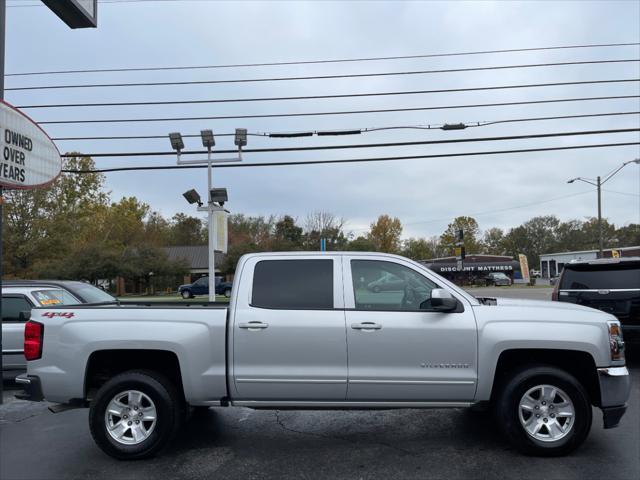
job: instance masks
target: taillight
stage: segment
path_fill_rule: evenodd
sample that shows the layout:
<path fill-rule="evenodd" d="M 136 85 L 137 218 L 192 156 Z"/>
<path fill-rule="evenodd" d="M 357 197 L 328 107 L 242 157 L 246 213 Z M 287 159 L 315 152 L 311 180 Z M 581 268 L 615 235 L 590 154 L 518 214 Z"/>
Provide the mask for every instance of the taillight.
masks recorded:
<path fill-rule="evenodd" d="M 24 355 L 27 361 L 37 360 L 41 358 L 42 354 L 44 325 L 34 321 L 29 321 L 25 324 L 24 339 Z"/>
<path fill-rule="evenodd" d="M 624 353 L 625 345 L 621 328 L 620 323 L 616 322 L 608 322 L 609 340 L 611 359 L 613 361 L 620 360 L 624 360 Z"/>

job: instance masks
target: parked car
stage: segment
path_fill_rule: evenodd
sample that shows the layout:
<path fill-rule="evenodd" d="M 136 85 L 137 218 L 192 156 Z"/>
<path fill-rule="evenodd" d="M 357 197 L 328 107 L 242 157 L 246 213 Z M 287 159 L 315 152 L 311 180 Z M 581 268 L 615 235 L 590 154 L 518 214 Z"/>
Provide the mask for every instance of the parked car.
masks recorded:
<path fill-rule="evenodd" d="M 491 285 L 496 286 L 510 286 L 512 283 L 511 279 L 505 274 L 501 272 L 491 272 L 484 277 L 487 286 Z"/>
<path fill-rule="evenodd" d="M 193 298 L 200 295 L 209 295 L 208 277 L 202 277 L 190 284 L 181 285 L 178 290 L 178 293 L 185 299 Z M 215 291 L 216 295 L 223 295 L 228 298 L 231 296 L 232 286 L 232 282 L 223 282 L 221 277 L 215 277 Z"/>
<path fill-rule="evenodd" d="M 553 300 L 587 306 L 606 312 L 615 316 L 621 323 L 625 338 L 629 342 L 640 343 L 640 257 L 601 259 L 590 261 L 572 262 L 566 264 L 552 295 Z"/>
<path fill-rule="evenodd" d="M 70 281 L 47 281 L 25 280 L 23 281 L 4 281 L 2 288 L 2 332 L 3 378 L 12 378 L 26 370 L 26 362 L 23 352 L 25 318 L 21 316 L 21 312 L 28 312 L 35 306 L 74 305 L 82 303 L 115 303 L 116 299 L 102 290 L 87 283 Z"/>
<path fill-rule="evenodd" d="M 25 390 L 22 399 L 54 401 L 53 411 L 89 406 L 90 431 L 99 448 L 120 460 L 152 456 L 168 445 L 184 419 L 186 407 L 232 406 L 265 409 L 314 409 L 453 408 L 495 405 L 495 427 L 500 427 L 513 445 L 525 452 L 542 455 L 563 455 L 577 448 L 587 437 L 592 421 L 592 405 L 602 410 L 605 429 L 617 426 L 626 409 L 631 386 L 618 319 L 607 313 L 577 305 L 513 299 L 477 298 L 418 263 L 395 255 L 354 252 L 276 252 L 245 255 L 240 259 L 229 305 L 189 306 L 52 306 L 33 309 L 25 333 L 25 353 L 29 361 L 27 374 L 18 377 Z M 376 294 L 359 286 L 361 278 L 375 278 L 386 271 L 406 280 L 405 295 Z"/>
<path fill-rule="evenodd" d="M 389 272 L 381 272 L 380 277 L 377 279 L 367 284 L 367 289 L 375 293 L 383 291 L 399 291 L 404 289 L 405 285 L 405 280 Z"/>

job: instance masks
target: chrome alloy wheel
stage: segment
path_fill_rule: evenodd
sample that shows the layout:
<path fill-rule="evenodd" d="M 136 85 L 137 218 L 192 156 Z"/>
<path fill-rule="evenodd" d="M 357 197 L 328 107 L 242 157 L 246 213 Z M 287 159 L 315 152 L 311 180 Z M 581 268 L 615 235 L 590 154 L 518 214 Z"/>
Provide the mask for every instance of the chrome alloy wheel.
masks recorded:
<path fill-rule="evenodd" d="M 527 391 L 520 400 L 518 409 L 521 424 L 529 435 L 538 441 L 547 442 L 555 442 L 565 437 L 571 430 L 574 424 L 575 408 L 569 396 L 561 388 L 546 384 L 535 386 Z"/>
<path fill-rule="evenodd" d="M 144 441 L 150 436 L 156 425 L 157 421 L 157 410 L 151 398 L 142 392 L 135 390 L 126 390 L 115 395 L 109 403 L 105 413 L 105 425 L 110 436 L 119 443 L 125 445 L 136 445 Z"/>

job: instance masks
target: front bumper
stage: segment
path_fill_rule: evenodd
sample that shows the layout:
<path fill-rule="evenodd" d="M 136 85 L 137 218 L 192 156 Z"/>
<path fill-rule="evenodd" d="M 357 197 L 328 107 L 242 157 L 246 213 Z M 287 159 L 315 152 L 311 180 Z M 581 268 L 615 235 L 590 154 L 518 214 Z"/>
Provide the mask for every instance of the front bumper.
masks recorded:
<path fill-rule="evenodd" d="M 601 400 L 600 407 L 603 412 L 603 416 L 604 428 L 612 428 L 617 426 L 627 407 L 626 403 L 630 395 L 631 385 L 631 381 L 628 369 L 625 367 L 609 367 L 605 368 L 598 368 L 598 374 L 601 396 Z"/>
<path fill-rule="evenodd" d="M 24 374 L 21 374 L 15 378 L 15 382 L 23 386 L 24 392 L 15 395 L 15 397 L 22 400 L 37 401 L 43 401 L 44 399 L 40 378 L 36 376 Z"/>

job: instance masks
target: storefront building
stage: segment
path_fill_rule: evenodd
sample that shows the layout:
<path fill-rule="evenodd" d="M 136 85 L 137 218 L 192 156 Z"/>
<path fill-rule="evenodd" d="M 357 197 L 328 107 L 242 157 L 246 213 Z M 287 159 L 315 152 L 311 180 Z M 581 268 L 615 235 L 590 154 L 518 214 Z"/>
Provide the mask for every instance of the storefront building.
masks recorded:
<path fill-rule="evenodd" d="M 514 284 L 522 281 L 522 277 L 520 269 L 520 263 L 510 256 L 486 255 L 476 254 L 474 255 L 467 255 L 463 263 L 462 270 L 458 269 L 457 261 L 455 257 L 448 257 L 424 260 L 420 262 L 428 268 L 438 274 L 459 285 L 483 285 L 487 274 L 494 272 L 501 272 L 508 276 Z"/>
<path fill-rule="evenodd" d="M 599 256 L 599 250 L 586 250 L 584 251 L 578 251 L 564 252 L 544 254 L 540 256 L 540 270 L 542 278 L 550 278 L 560 275 L 565 264 L 574 261 L 588 261 L 597 259 Z M 622 257 L 636 257 L 640 256 L 640 246 L 631 246 L 633 247 L 611 248 L 603 249 L 603 258 L 610 258 L 615 256 Z"/>

